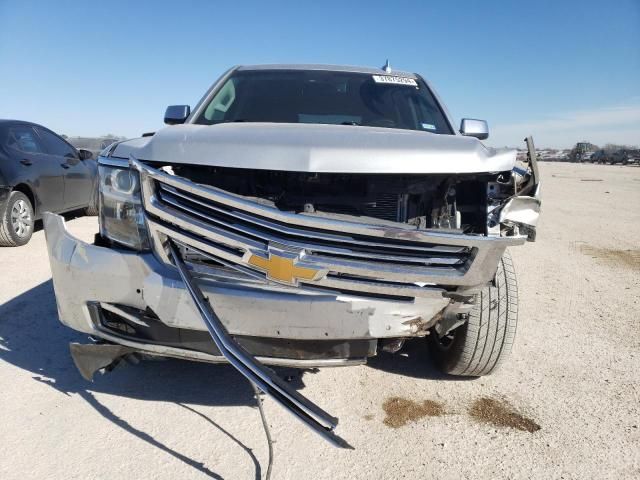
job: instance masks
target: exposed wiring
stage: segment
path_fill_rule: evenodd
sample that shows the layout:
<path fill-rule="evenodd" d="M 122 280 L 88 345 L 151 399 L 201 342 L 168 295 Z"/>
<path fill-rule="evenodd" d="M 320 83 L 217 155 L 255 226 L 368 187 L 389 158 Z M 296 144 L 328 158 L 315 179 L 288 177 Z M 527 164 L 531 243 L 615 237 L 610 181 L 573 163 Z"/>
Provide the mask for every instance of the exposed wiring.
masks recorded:
<path fill-rule="evenodd" d="M 268 454 L 269 454 L 267 471 L 266 473 L 265 480 L 270 480 L 273 462 L 273 442 L 271 436 L 270 431 L 263 408 L 262 400 L 260 396 L 260 391 L 258 387 L 251 381 L 250 383 L 254 391 L 260 414 L 268 445 Z"/>

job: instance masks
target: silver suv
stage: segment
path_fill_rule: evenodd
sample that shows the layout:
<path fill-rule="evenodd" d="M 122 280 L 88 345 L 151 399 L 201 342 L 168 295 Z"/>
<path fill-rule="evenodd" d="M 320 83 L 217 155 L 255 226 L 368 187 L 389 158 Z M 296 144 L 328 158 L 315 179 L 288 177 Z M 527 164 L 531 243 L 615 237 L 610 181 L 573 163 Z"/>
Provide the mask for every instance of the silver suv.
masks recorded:
<path fill-rule="evenodd" d="M 338 421 L 290 388 L 264 364 L 306 368 L 361 364 L 382 350 L 398 352 L 406 340 L 426 337 L 425 346 L 445 373 L 477 377 L 492 372 L 508 353 L 514 340 L 517 317 L 517 289 L 514 269 L 506 248 L 534 239 L 539 210 L 539 180 L 532 141 L 528 162 L 516 164 L 516 151 L 488 149 L 480 140 L 488 138 L 487 123 L 463 118 L 459 131 L 431 85 L 417 74 L 382 69 L 308 65 L 234 66 L 211 87 L 192 112 L 188 106 L 169 106 L 164 120 L 169 126 L 152 135 L 112 145 L 99 156 L 99 205 L 100 233 L 95 244 L 85 244 L 67 233 L 62 216 L 46 215 L 45 226 L 60 319 L 65 325 L 90 335 L 95 344 L 72 345 L 73 359 L 86 377 L 128 355 L 166 356 L 212 362 L 230 362 L 248 379 L 329 440 L 344 445 L 332 431 Z"/>

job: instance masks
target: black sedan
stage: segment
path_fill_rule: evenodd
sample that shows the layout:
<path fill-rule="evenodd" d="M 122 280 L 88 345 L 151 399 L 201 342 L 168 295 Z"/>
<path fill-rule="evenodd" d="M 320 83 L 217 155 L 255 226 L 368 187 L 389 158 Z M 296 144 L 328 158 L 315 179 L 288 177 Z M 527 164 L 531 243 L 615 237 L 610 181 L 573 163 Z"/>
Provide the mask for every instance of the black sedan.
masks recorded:
<path fill-rule="evenodd" d="M 27 244 L 33 232 L 34 224 L 45 210 L 58 213 L 82 209 L 86 209 L 89 214 L 95 214 L 97 203 L 96 192 L 97 164 L 89 150 L 78 150 L 62 138 L 46 128 L 29 122 L 9 120 L 0 120 L 0 246 L 17 246 Z"/>

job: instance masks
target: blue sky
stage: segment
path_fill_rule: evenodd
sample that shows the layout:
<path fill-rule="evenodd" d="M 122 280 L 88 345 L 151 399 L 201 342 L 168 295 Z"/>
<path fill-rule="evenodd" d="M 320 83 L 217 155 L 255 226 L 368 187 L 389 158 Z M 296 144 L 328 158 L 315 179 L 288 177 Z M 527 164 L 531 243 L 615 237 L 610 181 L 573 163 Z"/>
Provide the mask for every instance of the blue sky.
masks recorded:
<path fill-rule="evenodd" d="M 179 103 L 195 104 L 212 82 L 231 65 L 258 63 L 324 63 L 380 66 L 389 57 L 392 67 L 419 72 L 433 83 L 457 121 L 464 116 L 488 119 L 491 130 L 490 144 L 518 146 L 525 135 L 533 133 L 539 146 L 565 147 L 583 139 L 602 144 L 608 142 L 640 144 L 640 0 L 589 1 L 373 1 L 220 2 L 208 1 L 154 2 L 124 2 L 0 0 L 0 117 L 32 120 L 69 135 L 97 135 L 112 133 L 131 137 L 160 128 L 165 105 Z"/>

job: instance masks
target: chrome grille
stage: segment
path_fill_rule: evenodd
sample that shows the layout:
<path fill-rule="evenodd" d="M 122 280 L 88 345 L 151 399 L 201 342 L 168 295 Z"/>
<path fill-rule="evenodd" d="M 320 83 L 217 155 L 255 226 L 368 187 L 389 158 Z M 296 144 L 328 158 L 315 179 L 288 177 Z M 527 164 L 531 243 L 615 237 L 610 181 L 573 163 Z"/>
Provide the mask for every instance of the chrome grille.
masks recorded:
<path fill-rule="evenodd" d="M 300 252 L 305 264 L 328 272 L 324 278 L 306 282 L 304 287 L 385 295 L 413 296 L 433 296 L 435 286 L 480 285 L 491 278 L 506 246 L 524 242 L 521 238 L 494 238 L 418 229 L 414 226 L 389 222 L 364 223 L 336 216 L 290 213 L 213 187 L 203 186 L 153 168 L 135 160 L 130 161 L 140 172 L 144 205 L 156 250 L 160 250 L 164 238 L 168 237 L 226 266 L 253 277 L 264 275 L 250 267 L 245 261 L 247 254 L 266 254 L 271 247 Z"/>
<path fill-rule="evenodd" d="M 328 261 L 330 256 L 374 259 L 381 262 L 442 266 L 463 266 L 469 255 L 471 249 L 464 247 L 452 247 L 432 245 L 397 245 L 354 239 L 356 238 L 292 228 L 257 216 L 249 216 L 216 202 L 209 201 L 164 184 L 159 184 L 156 191 L 159 201 L 180 211 L 216 226 L 261 243 L 264 248 L 269 244 L 279 244 L 304 249 L 307 253 Z"/>

